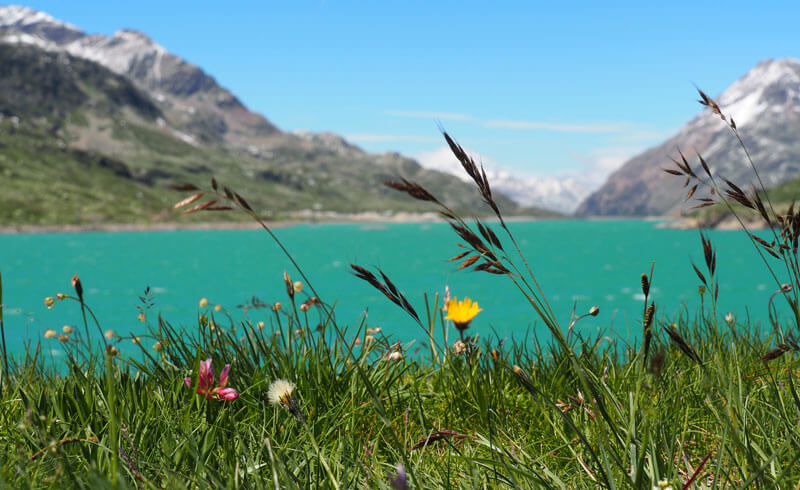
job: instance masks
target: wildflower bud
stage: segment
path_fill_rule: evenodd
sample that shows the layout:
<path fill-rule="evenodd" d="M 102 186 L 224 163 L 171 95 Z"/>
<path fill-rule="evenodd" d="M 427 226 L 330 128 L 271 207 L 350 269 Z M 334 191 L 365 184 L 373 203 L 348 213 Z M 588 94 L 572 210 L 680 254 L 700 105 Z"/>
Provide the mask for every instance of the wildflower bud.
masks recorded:
<path fill-rule="evenodd" d="M 381 332 L 381 327 L 373 327 L 375 328 L 370 328 L 366 329 L 366 333 L 369 335 L 373 335 Z"/>
<path fill-rule="evenodd" d="M 374 343 L 375 339 L 374 336 L 370 335 L 366 335 L 364 338 L 364 345 L 368 347 L 369 346 Z"/>
<path fill-rule="evenodd" d="M 781 285 L 781 290 L 783 293 L 787 293 L 791 291 L 792 291 L 792 285 L 788 283 L 785 283 Z"/>
<path fill-rule="evenodd" d="M 109 329 L 110 330 L 105 331 L 104 335 L 106 339 L 110 340 L 113 339 L 114 335 L 114 334 L 113 330 Z"/>
<path fill-rule="evenodd" d="M 387 358 L 390 361 L 398 361 L 402 359 L 403 357 L 402 353 L 398 351 L 393 351 L 395 352 L 390 353 Z"/>
<path fill-rule="evenodd" d="M 655 307 L 653 302 L 647 308 L 643 320 L 643 324 L 645 329 L 649 328 L 652 324 L 654 312 L 655 312 Z"/>
<path fill-rule="evenodd" d="M 221 310 L 224 308 L 220 305 L 218 304 L 214 306 L 214 310 L 217 312 L 223 311 Z"/>
<path fill-rule="evenodd" d="M 58 333 L 54 330 L 52 329 L 48 329 L 44 332 L 43 336 L 48 339 L 55 337 L 57 334 Z"/>
<path fill-rule="evenodd" d="M 155 352 L 160 352 L 163 350 L 163 346 L 161 342 L 159 341 L 158 341 L 154 343 L 152 347 Z"/>
<path fill-rule="evenodd" d="M 701 285 L 702 286 L 698 286 L 698 291 L 701 296 L 705 294 L 706 290 L 706 287 Z"/>
<path fill-rule="evenodd" d="M 146 316 L 144 312 L 140 312 L 138 316 L 137 317 L 138 321 L 142 322 L 143 324 L 146 320 Z"/>
<path fill-rule="evenodd" d="M 106 349 L 106 352 L 105 350 L 107 356 L 113 357 L 117 356 L 119 352 L 117 348 L 113 345 L 109 345 Z"/>
<path fill-rule="evenodd" d="M 458 340 L 453 344 L 452 348 L 454 356 L 455 355 L 460 355 L 466 352 L 467 348 L 465 343 L 462 340 Z"/>
<path fill-rule="evenodd" d="M 295 281 L 293 284 L 293 289 L 295 293 L 300 293 L 303 289 L 303 283 L 300 281 Z"/>
<path fill-rule="evenodd" d="M 589 311 L 589 315 L 593 316 L 597 316 L 599 313 L 599 307 L 596 306 L 592 306 Z"/>
<path fill-rule="evenodd" d="M 131 341 L 134 345 L 139 345 L 141 342 L 141 338 L 137 336 L 137 337 L 132 338 Z"/>
<path fill-rule="evenodd" d="M 68 325 L 64 325 L 62 328 L 62 332 L 65 334 L 71 334 L 73 331 L 73 327 L 72 327 Z"/>
<path fill-rule="evenodd" d="M 357 337 L 354 341 L 354 346 L 360 346 L 362 343 L 362 341 L 360 337 Z"/>
<path fill-rule="evenodd" d="M 492 348 L 491 353 L 493 360 L 497 361 L 499 357 L 499 353 L 497 350 L 493 349 Z"/>
<path fill-rule="evenodd" d="M 199 308 L 204 308 L 208 306 L 209 302 L 210 301 L 206 298 L 204 297 L 200 299 L 198 304 L 199 306 Z"/>
<path fill-rule="evenodd" d="M 48 309 L 52 308 L 54 306 L 55 302 L 54 298 L 52 297 L 47 297 L 44 299 L 44 303 Z"/>
<path fill-rule="evenodd" d="M 68 335 L 60 334 L 58 336 L 58 340 L 63 343 L 66 343 L 69 339 Z"/>
<path fill-rule="evenodd" d="M 208 318 L 204 315 L 200 315 L 198 319 L 198 321 L 199 325 L 204 326 L 208 324 Z"/>
<path fill-rule="evenodd" d="M 304 303 L 300 305 L 300 310 L 303 312 L 307 312 L 309 310 L 309 306 L 306 304 Z"/>
<path fill-rule="evenodd" d="M 279 311 L 281 309 L 282 305 L 280 302 L 275 302 L 273 306 L 273 310 L 275 311 Z"/>
<path fill-rule="evenodd" d="M 77 274 L 73 276 L 72 281 L 72 285 L 74 288 L 76 292 L 76 294 L 80 302 L 83 303 L 83 289 L 82 284 Z"/>
<path fill-rule="evenodd" d="M 259 329 L 263 329 L 265 326 L 265 322 L 263 321 L 259 321 L 257 324 L 257 328 Z"/>
<path fill-rule="evenodd" d="M 729 324 L 733 323 L 734 319 L 734 317 L 732 313 L 730 312 L 726 314 L 726 315 L 724 318 L 726 323 Z"/>
<path fill-rule="evenodd" d="M 641 276 L 641 283 L 642 291 L 645 296 L 649 296 L 650 284 L 649 279 L 647 275 L 643 273 Z"/>
<path fill-rule="evenodd" d="M 59 301 L 64 299 L 67 298 L 67 295 L 63 293 L 57 293 L 56 298 Z"/>
<path fill-rule="evenodd" d="M 292 301 L 295 293 L 293 283 L 289 275 L 285 270 L 284 272 L 284 276 L 283 276 L 287 293 L 287 294 Z"/>
<path fill-rule="evenodd" d="M 393 489 L 398 490 L 408 490 L 409 487 L 407 481 L 407 477 L 405 469 L 403 463 L 397 463 L 396 468 L 396 475 L 390 475 L 390 484 Z"/>
<path fill-rule="evenodd" d="M 215 322 L 211 321 L 207 323 L 210 331 L 214 331 L 216 327 L 216 326 Z"/>

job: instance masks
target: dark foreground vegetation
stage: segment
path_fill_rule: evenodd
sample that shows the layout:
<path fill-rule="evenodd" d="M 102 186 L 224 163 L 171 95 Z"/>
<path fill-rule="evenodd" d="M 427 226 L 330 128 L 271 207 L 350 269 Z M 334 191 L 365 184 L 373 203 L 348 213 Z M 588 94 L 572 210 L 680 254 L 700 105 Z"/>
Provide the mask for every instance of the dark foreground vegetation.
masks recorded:
<path fill-rule="evenodd" d="M 83 299 L 81 279 L 73 278 L 73 292 L 45 299 L 46 306 L 64 310 L 65 320 L 81 326 L 61 332 L 48 331 L 23 359 L 4 359 L 0 421 L 0 480 L 7 487 L 240 488 L 540 488 L 727 488 L 731 487 L 792 488 L 800 481 L 800 400 L 797 376 L 800 213 L 775 214 L 763 193 L 746 191 L 679 156 L 671 172 L 686 178 L 690 196 L 700 187 L 713 188 L 699 205 L 735 203 L 755 210 L 774 231 L 774 241 L 750 235 L 775 279 L 775 293 L 766 308 L 785 301 L 794 315 L 787 324 L 774 316 L 764 331 L 717 311 L 716 255 L 713 244 L 701 234 L 704 263 L 694 264 L 704 300 L 702 310 L 664 319 L 648 296 L 652 283 L 658 281 L 658 269 L 646 271 L 639 280 L 644 296 L 637 343 L 631 345 L 602 336 L 588 337 L 581 332 L 581 319 L 598 311 L 554 314 L 536 277 L 504 220 L 484 173 L 446 133 L 445 138 L 497 220 L 467 222 L 416 182 L 400 179 L 386 184 L 436 208 L 462 242 L 453 260 L 462 268 L 507 277 L 519 291 L 518 301 L 527 301 L 547 330 L 547 339 L 493 339 L 482 333 L 479 304 L 452 296 L 407 297 L 391 279 L 391 269 L 371 270 L 353 263 L 352 274 L 374 286 L 419 324 L 419 342 L 403 346 L 367 324 L 344 326 L 336 323 L 332 298 L 319 298 L 301 267 L 284 275 L 286 296 L 271 304 L 254 303 L 237 317 L 201 298 L 196 325 L 178 329 L 152 311 L 147 290 L 142 297 L 141 317 L 151 334 L 138 338 L 104 330 Z M 193 211 L 239 209 L 259 222 L 282 245 L 241 195 L 213 181 L 210 189 L 183 186 L 191 195 L 177 205 Z M 63 365 L 43 363 L 42 351 L 58 346 L 65 352 Z M 704 104 L 724 117 L 714 102 L 701 93 Z M 722 117 L 737 139 L 736 123 Z"/>

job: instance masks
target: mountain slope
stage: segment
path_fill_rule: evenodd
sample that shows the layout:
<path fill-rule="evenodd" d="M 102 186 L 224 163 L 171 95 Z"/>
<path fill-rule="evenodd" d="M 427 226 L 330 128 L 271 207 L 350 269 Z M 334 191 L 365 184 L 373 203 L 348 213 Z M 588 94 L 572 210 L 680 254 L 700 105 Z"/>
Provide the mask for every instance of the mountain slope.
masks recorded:
<path fill-rule="evenodd" d="M 710 109 L 705 109 L 680 130 L 675 136 L 631 159 L 608 178 L 604 185 L 581 203 L 575 214 L 583 216 L 635 216 L 662 215 L 677 212 L 681 207 L 685 193 L 680 179 L 665 174 L 662 169 L 672 167 L 670 157 L 676 158 L 681 148 L 688 158 L 700 153 L 715 173 L 738 183 L 751 183 L 753 176 L 745 155 L 728 129 Z M 797 136 L 800 131 L 800 60 L 786 58 L 763 61 L 729 87 L 717 100 L 723 112 L 734 119 L 767 187 L 773 187 L 800 174 L 800 140 Z"/>
<path fill-rule="evenodd" d="M 464 182 L 439 172 L 423 169 L 414 161 L 395 154 L 370 155 L 333 134 L 293 134 L 280 131 L 261 116 L 251 112 L 202 70 L 168 53 L 141 34 L 121 30 L 112 37 L 87 35 L 74 27 L 23 7 L 0 7 L 0 62 L 0 209 L 0 225 L 130 222 L 154 222 L 177 218 L 164 210 L 181 196 L 168 188 L 169 184 L 187 181 L 204 184 L 213 176 L 240 192 L 265 217 L 284 218 L 298 215 L 376 211 L 429 211 L 428 206 L 385 188 L 381 182 L 401 175 L 419 182 L 451 206 L 473 213 L 482 208 L 478 193 Z M 538 212 L 522 209 L 505 196 L 497 196 L 501 207 L 510 214 Z M 235 219 L 234 214 L 205 214 L 196 220 Z M 95 210 L 91 201 L 95 199 L 102 212 Z"/>

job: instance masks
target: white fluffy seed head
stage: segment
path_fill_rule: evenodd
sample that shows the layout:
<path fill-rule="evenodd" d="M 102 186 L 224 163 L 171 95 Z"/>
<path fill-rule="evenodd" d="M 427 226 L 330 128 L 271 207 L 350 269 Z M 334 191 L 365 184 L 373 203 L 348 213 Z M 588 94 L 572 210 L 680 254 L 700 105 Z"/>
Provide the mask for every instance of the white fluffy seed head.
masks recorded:
<path fill-rule="evenodd" d="M 277 379 L 271 383 L 268 392 L 268 398 L 271 403 L 276 405 L 285 406 L 288 404 L 288 400 L 290 399 L 295 388 L 295 384 L 289 381 L 282 379 Z"/>

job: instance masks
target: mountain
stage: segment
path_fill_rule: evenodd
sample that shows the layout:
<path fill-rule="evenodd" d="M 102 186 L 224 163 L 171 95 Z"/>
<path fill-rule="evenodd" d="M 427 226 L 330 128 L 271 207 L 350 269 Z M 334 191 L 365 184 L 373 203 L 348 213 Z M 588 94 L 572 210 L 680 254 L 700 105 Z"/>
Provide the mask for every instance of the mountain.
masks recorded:
<path fill-rule="evenodd" d="M 212 175 L 247 198 L 251 205 L 266 218 L 330 216 L 337 213 L 430 211 L 430 207 L 384 187 L 381 182 L 401 176 L 417 181 L 451 206 L 474 214 L 482 206 L 479 194 L 467 184 L 444 173 L 422 168 L 417 162 L 395 153 L 369 154 L 332 133 L 292 133 L 282 131 L 262 116 L 247 109 L 235 96 L 198 67 L 169 52 L 142 33 L 123 29 L 112 36 L 88 35 L 76 27 L 24 6 L 0 7 L 0 225 L 134 222 L 149 223 L 178 219 L 168 207 L 182 196 L 168 188 L 178 182 L 207 183 Z M 505 195 L 497 195 L 502 209 L 509 214 L 535 214 L 539 211 L 521 208 Z M 179 220 L 237 220 L 232 213 L 192 215 Z"/>
<path fill-rule="evenodd" d="M 601 187 L 582 202 L 575 213 L 581 216 L 641 216 L 673 214 L 681 209 L 686 193 L 681 179 L 666 174 L 662 169 L 675 167 L 670 158 L 677 158 L 679 148 L 696 163 L 696 153 L 701 154 L 715 173 L 743 186 L 753 182 L 753 173 L 742 150 L 728 127 L 707 107 L 667 141 L 632 158 L 610 176 Z M 723 113 L 733 118 L 765 184 L 769 188 L 798 177 L 800 172 L 800 60 L 793 58 L 762 61 L 729 87 L 716 99 Z"/>
<path fill-rule="evenodd" d="M 557 213 L 571 214 L 585 197 L 590 193 L 590 187 L 580 179 L 573 177 L 545 177 L 521 175 L 507 171 L 490 161 L 485 161 L 480 154 L 472 153 L 473 158 L 485 166 L 485 171 L 493 189 L 498 191 L 508 196 L 521 206 L 525 206 L 551 210 Z M 426 152 L 419 155 L 418 160 L 423 167 L 439 171 L 453 175 L 468 182 L 469 177 L 465 174 L 461 165 L 446 146 L 432 152 Z"/>

